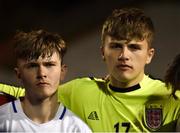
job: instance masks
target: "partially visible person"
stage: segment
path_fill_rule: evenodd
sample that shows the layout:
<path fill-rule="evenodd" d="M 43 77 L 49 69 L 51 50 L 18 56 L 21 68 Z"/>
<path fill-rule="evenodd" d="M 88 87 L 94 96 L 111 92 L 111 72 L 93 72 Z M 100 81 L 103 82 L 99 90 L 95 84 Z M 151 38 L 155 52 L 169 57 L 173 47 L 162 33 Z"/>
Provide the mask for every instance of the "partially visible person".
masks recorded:
<path fill-rule="evenodd" d="M 20 32 L 15 35 L 15 44 L 14 51 L 16 59 L 17 64 L 15 69 L 17 76 L 24 86 L 25 90 L 25 96 L 19 99 L 3 105 L 0 108 L 0 131 L 3 132 L 68 132 L 66 133 L 75 132 L 80 132 L 84 133 L 87 132 L 91 132 L 88 126 L 61 103 L 60 101 L 58 102 L 57 90 L 60 82 L 65 77 L 66 67 L 63 63 L 63 57 L 66 51 L 66 45 L 62 38 L 57 34 L 52 33 L 42 30 L 27 32 Z"/>
<path fill-rule="evenodd" d="M 166 72 L 165 79 L 165 81 L 166 85 L 172 87 L 174 97 L 177 98 L 177 96 L 175 94 L 177 90 L 180 90 L 180 54 L 178 54 L 174 59 L 172 63 L 168 68 Z"/>
<path fill-rule="evenodd" d="M 123 9 L 116 9 L 106 20 L 103 25 L 102 34 L 102 43 L 101 47 L 102 57 L 108 69 L 108 80 L 105 80 L 92 77 L 79 78 L 64 84 L 59 87 L 59 100 L 84 120 L 94 132 L 147 132 L 158 131 L 171 132 L 175 130 L 175 124 L 172 122 L 178 119 L 180 111 L 180 101 L 171 95 L 172 91 L 166 87 L 165 83 L 159 80 L 151 78 L 148 74 L 145 74 L 145 66 L 151 62 L 155 51 L 152 45 L 154 34 L 154 27 L 152 21 L 142 10 L 134 8 L 127 8 Z M 18 88 L 17 90 L 11 86 L 0 84 L 0 90 L 1 90 L 16 96 L 23 95 L 24 90 Z"/>
<path fill-rule="evenodd" d="M 173 61 L 168 68 L 166 72 L 165 78 L 165 82 L 168 87 L 172 87 L 172 91 L 173 89 L 172 93 L 175 98 L 178 98 L 177 93 L 180 89 L 180 54 L 178 54 L 174 59 Z M 176 130 L 176 132 L 180 132 L 180 117 L 177 121 Z"/>

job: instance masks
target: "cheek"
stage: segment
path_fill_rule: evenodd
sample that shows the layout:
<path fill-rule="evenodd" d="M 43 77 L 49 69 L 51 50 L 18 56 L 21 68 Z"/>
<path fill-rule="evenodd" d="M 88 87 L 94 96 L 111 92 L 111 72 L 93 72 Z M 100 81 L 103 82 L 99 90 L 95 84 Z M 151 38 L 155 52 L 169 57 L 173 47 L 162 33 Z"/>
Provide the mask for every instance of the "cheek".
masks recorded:
<path fill-rule="evenodd" d="M 57 70 L 53 72 L 50 72 L 50 76 L 52 80 L 53 81 L 57 83 L 58 82 L 59 84 L 61 73 L 61 71 L 59 70 Z"/>
<path fill-rule="evenodd" d="M 107 65 L 111 65 L 109 64 L 113 63 L 114 58 L 112 57 L 114 56 L 107 54 L 109 55 L 105 55 L 105 61 Z"/>
<path fill-rule="evenodd" d="M 32 72 L 22 72 L 21 75 L 21 80 L 25 82 L 29 81 L 30 82 L 35 80 L 35 74 Z"/>
<path fill-rule="evenodd" d="M 105 60 L 106 66 L 109 72 L 113 71 L 117 62 L 114 56 L 110 55 L 108 57 L 107 55 Z"/>
<path fill-rule="evenodd" d="M 22 81 L 23 86 L 26 88 L 32 88 L 33 87 L 35 82 L 34 78 L 31 77 L 33 76 L 29 77 L 23 77 L 21 81 Z"/>
<path fill-rule="evenodd" d="M 117 56 L 118 58 L 118 53 L 116 52 L 108 52 L 110 51 L 106 52 L 104 56 L 106 58 L 104 59 L 108 61 L 106 62 L 114 62 L 112 61 L 116 60 Z"/>
<path fill-rule="evenodd" d="M 145 68 L 144 67 L 147 61 L 147 55 L 143 54 L 139 55 L 137 55 L 135 59 L 137 60 L 135 61 L 137 66 L 141 68 Z"/>

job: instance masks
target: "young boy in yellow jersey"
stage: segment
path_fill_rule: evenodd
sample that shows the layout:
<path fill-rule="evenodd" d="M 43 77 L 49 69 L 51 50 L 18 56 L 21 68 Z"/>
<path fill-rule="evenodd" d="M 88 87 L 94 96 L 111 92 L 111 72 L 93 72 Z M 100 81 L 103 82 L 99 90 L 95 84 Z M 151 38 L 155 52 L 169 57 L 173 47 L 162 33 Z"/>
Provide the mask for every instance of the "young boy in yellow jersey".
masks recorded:
<path fill-rule="evenodd" d="M 151 44 L 152 44 L 154 33 L 153 23 L 149 17 L 145 15 L 143 10 L 131 8 L 121 9 L 114 10 L 112 14 L 108 17 L 103 26 L 102 33 L 102 44 L 101 46 L 102 58 L 106 64 L 108 70 L 109 80 L 98 79 L 92 77 L 78 78 L 59 87 L 59 99 L 69 108 L 83 119 L 90 127 L 95 132 L 140 132 L 163 131 L 173 131 L 175 126 L 174 122 L 178 119 L 180 111 L 180 105 L 179 100 L 175 100 L 171 93 L 171 89 L 167 89 L 166 85 L 159 80 L 153 79 L 145 74 L 145 66 L 151 62 L 155 51 Z M 0 89 L 12 95 L 17 95 L 17 90 L 10 87 L 12 86 L 1 85 Z M 18 92 L 21 95 L 23 95 L 23 90 Z"/>

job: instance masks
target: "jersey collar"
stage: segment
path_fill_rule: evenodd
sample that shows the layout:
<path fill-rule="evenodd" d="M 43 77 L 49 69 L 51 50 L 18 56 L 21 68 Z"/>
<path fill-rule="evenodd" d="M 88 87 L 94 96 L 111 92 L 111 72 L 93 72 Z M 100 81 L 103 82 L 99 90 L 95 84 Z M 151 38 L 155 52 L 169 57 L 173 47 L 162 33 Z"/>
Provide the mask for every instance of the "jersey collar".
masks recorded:
<path fill-rule="evenodd" d="M 125 88 L 121 88 L 115 87 L 110 84 L 109 83 L 109 87 L 112 91 L 117 92 L 125 93 L 126 92 L 130 92 L 141 88 L 139 84 L 135 85 L 131 87 Z"/>

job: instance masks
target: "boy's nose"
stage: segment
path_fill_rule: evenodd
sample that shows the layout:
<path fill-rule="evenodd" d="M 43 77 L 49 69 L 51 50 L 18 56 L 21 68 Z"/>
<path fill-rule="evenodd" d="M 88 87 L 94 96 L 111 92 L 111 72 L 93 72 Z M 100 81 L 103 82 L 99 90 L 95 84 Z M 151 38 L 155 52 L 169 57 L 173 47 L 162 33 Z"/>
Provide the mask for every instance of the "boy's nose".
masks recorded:
<path fill-rule="evenodd" d="M 38 78 L 43 78 L 47 77 L 45 68 L 43 66 L 39 66 L 37 74 L 37 78 L 40 79 Z"/>
<path fill-rule="evenodd" d="M 129 52 L 128 48 L 124 47 L 123 47 L 118 57 L 118 60 L 128 60 L 129 58 Z"/>

